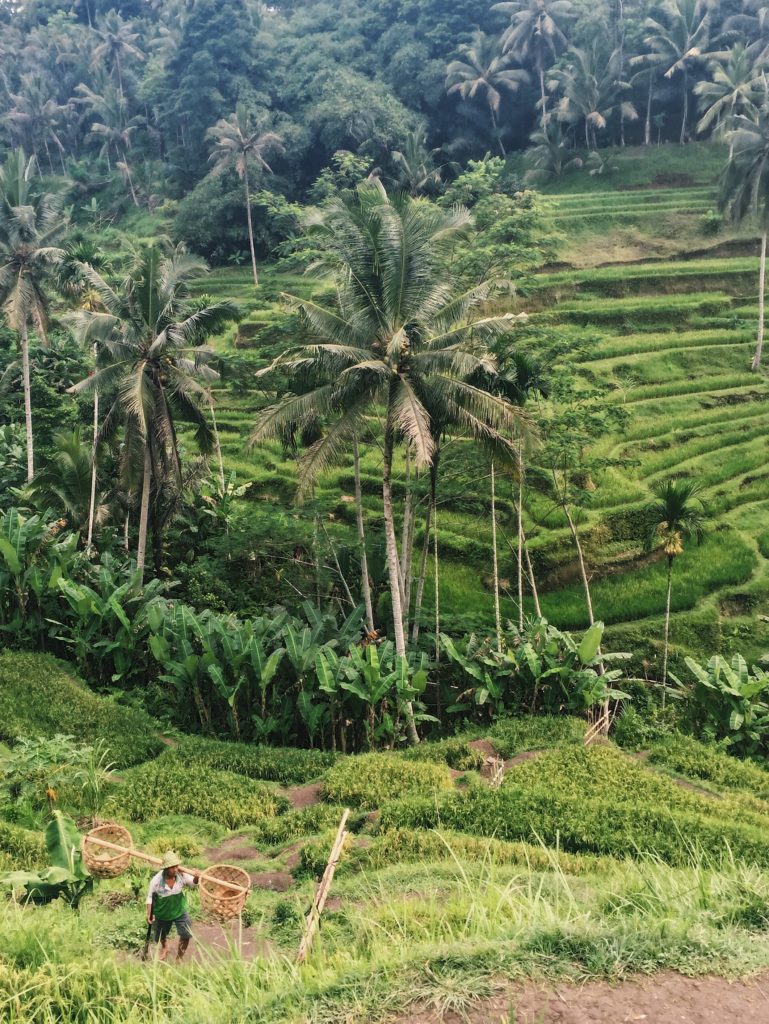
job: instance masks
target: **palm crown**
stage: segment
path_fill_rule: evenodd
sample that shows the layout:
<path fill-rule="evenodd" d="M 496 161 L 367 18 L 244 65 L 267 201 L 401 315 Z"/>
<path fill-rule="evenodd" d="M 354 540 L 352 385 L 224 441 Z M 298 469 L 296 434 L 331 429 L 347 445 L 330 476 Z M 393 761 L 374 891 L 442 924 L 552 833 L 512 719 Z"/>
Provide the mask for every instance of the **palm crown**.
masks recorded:
<path fill-rule="evenodd" d="M 488 281 L 459 296 L 454 293 L 440 262 L 455 239 L 469 228 L 469 214 L 465 210 L 442 211 L 428 202 L 403 195 L 388 196 L 380 182 L 370 182 L 359 187 L 353 198 L 339 199 L 317 216 L 312 228 L 323 252 L 314 269 L 334 274 L 338 285 L 333 311 L 311 301 L 291 299 L 315 341 L 272 365 L 286 371 L 293 382 L 312 380 L 314 387 L 290 395 L 260 414 L 251 440 L 279 435 L 286 424 L 296 424 L 319 415 L 333 421 L 327 433 L 311 447 L 303 460 L 300 484 L 302 491 L 335 458 L 349 438 L 361 427 L 364 415 L 380 402 L 386 409 L 386 430 L 407 440 L 419 465 L 429 463 L 435 447 L 430 410 L 447 422 L 460 423 L 478 438 L 505 446 L 505 437 L 525 425 L 525 417 L 509 403 L 473 385 L 467 378 L 483 368 L 493 375 L 496 363 L 484 343 L 512 327 L 513 315 L 470 319 L 488 297 L 492 284 Z"/>

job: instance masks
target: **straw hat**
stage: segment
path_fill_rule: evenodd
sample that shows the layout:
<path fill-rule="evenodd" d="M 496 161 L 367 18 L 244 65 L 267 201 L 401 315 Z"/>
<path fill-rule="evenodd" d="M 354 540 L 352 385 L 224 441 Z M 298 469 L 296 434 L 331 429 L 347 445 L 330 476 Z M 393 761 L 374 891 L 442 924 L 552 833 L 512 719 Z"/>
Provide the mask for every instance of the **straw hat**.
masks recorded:
<path fill-rule="evenodd" d="M 167 850 L 163 857 L 162 864 L 162 869 L 165 870 L 172 867 L 176 867 L 180 865 L 180 856 L 172 850 Z"/>

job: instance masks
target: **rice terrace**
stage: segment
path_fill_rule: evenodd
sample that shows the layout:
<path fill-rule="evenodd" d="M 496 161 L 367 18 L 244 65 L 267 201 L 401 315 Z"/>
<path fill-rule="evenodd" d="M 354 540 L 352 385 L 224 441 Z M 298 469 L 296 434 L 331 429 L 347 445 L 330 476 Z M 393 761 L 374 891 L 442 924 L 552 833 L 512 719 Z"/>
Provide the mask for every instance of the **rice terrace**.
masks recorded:
<path fill-rule="evenodd" d="M 492 4 L 469 0 L 0 0 L 0 1023 L 7 1024 L 719 1024 L 769 1021 L 769 355 L 764 351 L 769 179 L 769 22 L 758 0 L 513 0 Z"/>

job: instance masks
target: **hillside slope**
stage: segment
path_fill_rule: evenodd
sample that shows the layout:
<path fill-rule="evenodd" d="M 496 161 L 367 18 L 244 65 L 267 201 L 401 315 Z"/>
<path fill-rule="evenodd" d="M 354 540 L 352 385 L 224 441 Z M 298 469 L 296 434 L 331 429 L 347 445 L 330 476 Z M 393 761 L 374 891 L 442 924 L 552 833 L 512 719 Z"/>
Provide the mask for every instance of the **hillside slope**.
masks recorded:
<path fill-rule="evenodd" d="M 554 221 L 563 238 L 561 268 L 543 271 L 518 305 L 530 313 L 530 321 L 580 345 L 578 371 L 586 381 L 603 383 L 632 416 L 623 435 L 602 440 L 600 453 L 623 462 L 597 480 L 584 528 L 597 616 L 612 625 L 613 642 L 653 661 L 658 655 L 659 618 L 664 606 L 664 565 L 642 555 L 635 512 L 648 499 L 650 482 L 671 475 L 695 476 L 702 483 L 710 514 L 708 536 L 701 548 L 692 545 L 677 562 L 672 640 L 678 651 L 701 655 L 738 649 L 753 659 L 769 648 L 767 561 L 769 534 L 764 522 L 769 495 L 764 435 L 769 417 L 765 376 L 749 372 L 756 319 L 757 254 L 749 229 L 739 237 L 723 225 L 714 235 L 702 215 L 717 208 L 717 178 L 724 154 L 719 146 L 705 145 L 628 151 L 613 156 L 605 176 L 574 174 L 548 188 Z M 296 466 L 275 444 L 248 451 L 244 444 L 255 410 L 265 399 L 252 384 L 251 370 L 276 354 L 291 338 L 280 300 L 281 290 L 308 295 L 314 285 L 299 274 L 284 275 L 269 267 L 259 292 L 253 293 L 246 269 L 217 270 L 206 283 L 207 291 L 236 298 L 246 309 L 246 320 L 221 343 L 236 358 L 235 383 L 218 391 L 218 415 L 226 464 L 243 480 L 253 480 L 249 515 L 273 518 L 277 507 L 291 509 Z M 491 618 L 489 490 L 470 453 L 458 442 L 447 457 L 440 497 L 439 541 L 443 556 L 441 598 L 445 628 L 484 628 Z M 578 628 L 587 621 L 567 536 L 548 503 L 531 492 L 526 503 L 527 532 L 539 571 L 544 614 L 558 626 Z M 349 461 L 323 478 L 311 511 L 291 510 L 296 529 L 310 535 L 313 516 L 321 512 L 332 535 L 353 542 L 351 515 L 352 471 Z M 502 584 L 512 588 L 514 530 L 510 484 L 501 483 Z M 369 531 L 378 526 L 379 453 L 369 448 L 362 459 Z M 509 591 L 502 610 L 511 617 L 516 610 Z M 431 616 L 432 590 L 428 582 L 425 609 Z"/>

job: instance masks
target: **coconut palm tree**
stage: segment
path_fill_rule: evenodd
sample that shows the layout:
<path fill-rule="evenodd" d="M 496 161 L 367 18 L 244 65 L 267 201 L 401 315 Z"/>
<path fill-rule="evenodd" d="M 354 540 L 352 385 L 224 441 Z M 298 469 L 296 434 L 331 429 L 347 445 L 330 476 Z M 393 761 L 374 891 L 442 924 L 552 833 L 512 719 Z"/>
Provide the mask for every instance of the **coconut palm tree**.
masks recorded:
<path fill-rule="evenodd" d="M 699 495 L 700 488 L 697 482 L 689 479 L 673 479 L 653 484 L 652 489 L 655 499 L 647 508 L 648 524 L 646 547 L 651 550 L 661 545 L 668 564 L 664 630 L 662 682 L 664 704 L 667 673 L 671 596 L 674 560 L 684 551 L 684 540 L 693 538 L 700 544 L 704 536 L 706 512 L 704 504 Z"/>
<path fill-rule="evenodd" d="M 57 433 L 53 439 L 54 450 L 43 469 L 37 472 L 29 488 L 29 494 L 32 501 L 41 510 L 52 509 L 65 515 L 70 526 L 77 531 L 85 528 L 91 519 L 92 449 L 81 437 L 80 428 L 70 431 Z M 102 523 L 107 515 L 106 504 L 99 502 L 94 509 L 94 516 L 97 522 Z"/>
<path fill-rule="evenodd" d="M 532 133 L 529 140 L 530 144 L 525 154 L 525 161 L 528 167 L 527 177 L 532 180 L 540 179 L 547 180 L 553 177 L 560 177 L 567 169 L 583 167 L 583 161 L 566 143 L 561 123 L 550 117 L 544 125 Z"/>
<path fill-rule="evenodd" d="M 588 49 L 571 49 L 564 67 L 553 70 L 549 88 L 561 94 L 556 113 L 557 118 L 568 123 L 584 122 L 585 143 L 588 150 L 596 148 L 596 131 L 605 129 L 612 115 L 617 111 L 622 120 L 636 120 L 637 113 L 632 103 L 621 98 L 622 91 L 629 89 L 629 84 L 622 80 L 622 54 L 617 48 L 607 57 L 602 53 L 598 42 Z"/>
<path fill-rule="evenodd" d="M 751 366 L 752 370 L 758 370 L 761 364 L 764 338 L 767 232 L 769 228 L 769 106 L 765 105 L 752 116 L 738 115 L 733 119 L 732 129 L 725 135 L 734 157 L 728 163 L 722 184 L 721 205 L 735 223 L 739 223 L 749 216 L 757 218 L 761 235 L 758 299 L 758 323 L 756 347 Z"/>
<path fill-rule="evenodd" d="M 333 309 L 308 300 L 291 299 L 315 342 L 280 358 L 272 367 L 290 380 L 312 373 L 319 384 L 307 393 L 291 393 L 257 415 L 252 442 L 279 435 L 284 424 L 301 422 L 309 415 L 329 420 L 329 428 L 300 461 L 299 495 L 306 493 L 316 477 L 359 436 L 370 415 L 382 410 L 382 491 L 387 563 L 396 653 L 406 656 L 401 570 L 395 528 L 392 480 L 394 451 L 399 440 L 409 448 L 413 467 L 430 466 L 436 445 L 430 408 L 442 409 L 479 439 L 511 451 L 507 438 L 525 429 L 527 416 L 504 400 L 470 384 L 466 378 L 482 366 L 493 373 L 495 364 L 484 343 L 510 327 L 512 315 L 472 319 L 491 291 L 488 281 L 458 296 L 444 262 L 457 237 L 469 229 L 469 214 L 461 209 L 446 211 L 402 193 L 389 196 L 379 180 L 360 184 L 355 193 L 338 197 L 308 223 L 320 253 L 316 268 L 332 276 L 337 288 Z M 412 742 L 419 740 L 412 714 L 408 728 Z"/>
<path fill-rule="evenodd" d="M 463 58 L 452 61 L 447 67 L 446 88 L 449 94 L 458 93 L 463 100 L 473 100 L 479 97 L 484 99 L 489 109 L 494 133 L 502 155 L 507 155 L 499 132 L 497 117 L 500 108 L 503 92 L 514 93 L 529 80 L 528 73 L 520 68 L 510 68 L 512 55 L 506 56 L 500 50 L 498 41 L 478 31 L 469 46 L 464 47 Z"/>
<path fill-rule="evenodd" d="M 32 413 L 28 329 L 31 322 L 43 342 L 47 344 L 46 328 L 48 303 L 47 287 L 54 267 L 63 253 L 59 245 L 67 226 L 67 219 L 63 211 L 64 197 L 62 191 L 48 191 L 36 175 L 36 163 L 20 149 L 11 153 L 0 171 L 0 297 L 9 327 L 17 333 L 21 352 L 27 455 L 27 478 L 30 482 L 34 475 L 34 442 Z"/>
<path fill-rule="evenodd" d="M 401 149 L 391 151 L 390 156 L 395 171 L 394 180 L 397 187 L 404 188 L 412 195 L 433 194 L 439 190 L 442 182 L 442 168 L 435 162 L 440 153 L 439 149 L 428 150 L 427 145 L 427 137 L 424 127 L 407 133 Z"/>
<path fill-rule="evenodd" d="M 713 80 L 697 82 L 693 91 L 699 98 L 699 104 L 703 115 L 696 126 L 699 134 L 714 128 L 723 135 L 730 127 L 735 116 L 741 114 L 754 118 L 761 99 L 765 97 L 762 65 L 753 62 L 743 44 L 735 44 L 732 48 L 727 62 L 713 61 L 709 67 Z M 733 149 L 730 145 L 730 160 L 733 155 Z"/>
<path fill-rule="evenodd" d="M 99 310 L 79 310 L 72 318 L 76 334 L 85 345 L 98 345 L 99 360 L 96 372 L 71 388 L 74 393 L 98 392 L 109 400 L 100 437 L 110 437 L 122 426 L 123 436 L 123 477 L 128 490 L 141 481 L 137 567 L 144 571 L 151 493 L 153 484 L 157 492 L 170 477 L 181 488 L 182 470 L 175 424 L 181 419 L 193 424 L 198 448 L 208 453 L 214 441 L 206 414 L 210 401 L 208 385 L 219 376 L 210 365 L 215 353 L 202 343 L 205 335 L 214 332 L 237 314 L 232 303 L 215 303 L 201 308 L 189 299 L 189 284 L 207 271 L 203 261 L 163 242 L 137 246 L 124 280 L 114 289 L 97 271 L 85 264 L 84 273 L 101 300 Z M 156 563 L 161 542 L 159 525 L 154 523 Z"/>
<path fill-rule="evenodd" d="M 540 87 L 540 124 L 543 129 L 547 122 L 547 100 L 545 86 L 545 71 L 562 51 L 568 47 L 569 42 L 565 31 L 569 22 L 576 15 L 571 0 L 506 0 L 492 6 L 492 10 L 502 12 L 510 17 L 510 23 L 500 39 L 503 52 L 512 52 L 521 62 L 530 64 L 538 78 Z"/>
<path fill-rule="evenodd" d="M 93 30 L 99 40 L 93 51 L 91 59 L 93 69 L 106 65 L 111 67 L 116 75 L 121 101 L 124 96 L 123 69 L 127 60 L 144 61 L 145 55 L 137 44 L 140 39 L 140 33 L 133 31 L 131 23 L 124 20 L 115 9 L 108 11 Z"/>
<path fill-rule="evenodd" d="M 57 147 L 61 162 L 62 174 L 66 171 L 63 158 L 64 146 L 60 136 L 60 126 L 68 108 L 59 104 L 52 96 L 48 82 L 40 74 L 26 74 L 21 76 L 21 87 L 19 93 L 8 93 L 11 106 L 3 119 L 12 129 L 23 145 L 27 145 L 34 156 L 38 158 L 38 146 L 43 145 L 50 171 L 54 173 L 53 163 L 49 141 Z"/>
<path fill-rule="evenodd" d="M 272 172 L 264 156 L 269 150 L 278 151 L 282 149 L 282 138 L 274 132 L 265 132 L 252 123 L 246 104 L 238 103 L 235 112 L 227 118 L 221 119 L 205 134 L 215 143 L 210 159 L 214 164 L 214 172 L 219 173 L 233 167 L 244 184 L 250 250 L 255 288 L 259 286 L 254 241 L 249 178 L 249 163 L 253 164 L 258 170 Z"/>
<path fill-rule="evenodd" d="M 646 54 L 636 56 L 631 60 L 631 64 L 648 64 L 663 67 L 665 78 L 671 78 L 680 72 L 682 87 L 682 118 L 679 142 L 683 145 L 686 138 L 689 104 L 689 73 L 701 61 L 724 56 L 722 51 L 708 52 L 711 38 L 711 16 L 709 6 L 702 0 L 661 0 L 662 19 L 647 18 L 644 24 L 647 31 L 644 42 L 648 49 Z"/>

